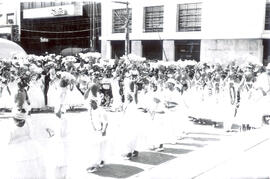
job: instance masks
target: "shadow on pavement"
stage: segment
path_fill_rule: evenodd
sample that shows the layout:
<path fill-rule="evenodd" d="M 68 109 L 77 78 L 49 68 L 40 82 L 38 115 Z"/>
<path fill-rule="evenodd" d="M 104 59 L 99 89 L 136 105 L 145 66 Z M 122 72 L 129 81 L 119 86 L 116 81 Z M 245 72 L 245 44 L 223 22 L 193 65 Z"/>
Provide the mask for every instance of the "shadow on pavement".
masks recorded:
<path fill-rule="evenodd" d="M 145 164 L 152 165 L 158 165 L 165 162 L 170 160 L 176 158 L 176 157 L 169 155 L 160 153 L 148 152 L 140 152 L 138 157 L 134 158 L 131 159 L 131 161 Z"/>
<path fill-rule="evenodd" d="M 190 139 L 198 141 L 220 141 L 220 139 L 216 138 L 211 138 L 197 137 L 184 137 L 184 139 Z"/>
<path fill-rule="evenodd" d="M 202 147 L 206 146 L 206 144 L 202 144 L 192 143 L 176 143 L 176 145 L 190 146 L 195 147 L 201 148 Z"/>
<path fill-rule="evenodd" d="M 191 135 L 193 134 L 198 135 L 203 135 L 216 136 L 231 136 L 227 134 L 222 134 L 212 133 L 198 132 L 190 132 L 186 134 Z"/>
<path fill-rule="evenodd" d="M 165 148 L 163 152 L 165 153 L 178 154 L 185 154 L 193 151 L 194 150 L 183 149 L 169 148 Z"/>
<path fill-rule="evenodd" d="M 102 168 L 98 169 L 94 174 L 104 177 L 121 178 L 126 178 L 141 172 L 144 170 L 142 169 L 137 167 L 125 165 L 115 164 L 107 164 Z"/>

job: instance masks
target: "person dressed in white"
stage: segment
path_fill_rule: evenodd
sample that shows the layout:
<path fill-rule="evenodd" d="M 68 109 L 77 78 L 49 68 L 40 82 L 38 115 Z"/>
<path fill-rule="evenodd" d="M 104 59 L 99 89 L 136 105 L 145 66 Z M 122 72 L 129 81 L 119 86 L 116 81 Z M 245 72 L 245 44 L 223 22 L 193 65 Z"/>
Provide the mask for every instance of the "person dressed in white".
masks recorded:
<path fill-rule="evenodd" d="M 94 133 L 93 137 L 95 137 L 97 142 L 97 149 L 95 155 L 96 160 L 92 160 L 92 161 L 89 168 L 87 168 L 87 171 L 91 173 L 95 171 L 100 167 L 103 167 L 105 163 L 106 153 L 107 141 L 106 137 L 106 133 L 108 125 L 108 122 L 106 113 L 102 107 L 98 106 L 97 102 L 95 100 L 91 100 L 90 103 L 90 108 L 89 110 L 90 114 L 90 118 L 92 126 Z"/>
<path fill-rule="evenodd" d="M 11 109 L 12 107 L 13 96 L 12 92 L 10 88 L 7 80 L 3 78 L 0 78 L 0 108 Z"/>
<path fill-rule="evenodd" d="M 71 82 L 74 77 L 73 75 L 67 72 L 63 72 L 61 73 L 60 88 L 61 89 L 60 96 L 60 105 L 59 103 L 58 107 L 55 112 L 56 112 L 56 116 L 60 118 L 61 118 L 61 115 L 66 112 L 66 108 L 67 107 L 66 105 L 68 89 L 69 91 L 71 87 Z"/>
<path fill-rule="evenodd" d="M 259 74 L 255 83 L 254 82 L 254 86 L 255 92 L 254 90 L 253 95 L 254 97 L 256 93 L 256 102 L 257 106 L 261 106 L 258 108 L 257 109 L 258 117 L 262 118 L 262 124 L 269 124 L 269 120 L 268 122 L 266 119 L 270 114 L 270 110 L 268 106 L 269 106 L 270 102 L 270 65 L 268 64 L 265 70 Z M 252 98 L 255 99 L 255 97 Z"/>
<path fill-rule="evenodd" d="M 55 68 L 51 68 L 49 72 L 50 74 L 50 80 L 48 92 L 48 106 L 50 107 L 54 107 L 55 109 L 55 110 L 59 107 L 60 103 L 60 96 L 61 88 L 59 84 L 60 84 L 60 80 L 62 79 L 58 78 Z"/>
<path fill-rule="evenodd" d="M 135 103 L 131 95 L 128 95 L 127 99 L 127 103 L 125 107 L 124 105 L 123 117 L 120 129 L 121 132 L 120 133 L 123 139 L 122 138 L 123 145 L 122 143 L 123 148 L 122 149 L 125 159 L 131 159 L 131 157 L 137 157 L 139 153 L 137 148 L 138 136 L 138 129 L 140 129 L 139 125 L 138 124 L 138 119 L 136 114 L 138 113 L 137 105 Z"/>
<path fill-rule="evenodd" d="M 118 111 L 116 110 L 120 110 L 122 108 L 122 104 L 120 92 L 120 88 L 119 83 L 120 79 L 119 79 L 120 77 L 115 73 L 114 72 L 113 77 L 111 80 L 112 91 L 113 99 L 112 109 Z"/>
<path fill-rule="evenodd" d="M 37 75 L 35 75 L 35 79 L 34 77 L 30 82 L 30 87 L 28 91 L 29 95 L 31 99 L 31 108 L 34 109 L 40 109 L 44 107 L 45 107 L 45 102 L 43 96 L 44 95 L 42 90 L 43 86 L 42 83 L 41 76 Z"/>
<path fill-rule="evenodd" d="M 65 155 L 66 159 L 67 167 L 67 171 L 66 178 L 85 178 L 89 177 L 88 173 L 96 171 L 97 164 L 104 165 L 104 162 L 99 161 L 104 159 L 100 156 L 103 151 L 101 148 L 101 141 L 102 136 L 99 130 L 98 126 L 94 125 L 91 117 L 92 109 L 91 103 L 91 98 L 86 98 L 86 101 L 88 101 L 88 111 L 86 112 L 71 114 L 73 119 L 65 120 L 62 135 L 64 142 Z M 94 113 L 94 117 L 98 114 Z M 91 92 L 88 96 L 89 97 L 91 96 Z"/>
<path fill-rule="evenodd" d="M 23 87 L 19 82 L 19 89 L 15 96 L 15 106 L 13 110 L 14 117 L 13 118 L 16 125 L 10 126 L 10 137 L 8 147 L 8 158 L 9 158 L 7 166 L 8 176 L 7 178 L 20 178 L 25 179 L 29 178 L 42 179 L 46 178 L 45 166 L 43 160 L 42 153 L 42 149 L 34 139 L 33 139 L 29 125 L 26 119 L 27 115 L 25 105 L 26 107 L 26 103 L 29 103 L 26 92 Z"/>
<path fill-rule="evenodd" d="M 159 152 L 163 151 L 164 150 L 163 145 L 165 141 L 166 136 L 163 123 L 166 115 L 165 112 L 165 108 L 163 104 L 163 98 L 161 97 L 161 93 L 159 89 L 158 91 L 158 86 L 152 83 L 150 86 L 150 89 L 147 95 L 147 97 L 149 101 L 148 109 L 147 109 L 150 116 L 149 115 L 148 128 L 148 143 L 150 150 L 155 150 Z"/>

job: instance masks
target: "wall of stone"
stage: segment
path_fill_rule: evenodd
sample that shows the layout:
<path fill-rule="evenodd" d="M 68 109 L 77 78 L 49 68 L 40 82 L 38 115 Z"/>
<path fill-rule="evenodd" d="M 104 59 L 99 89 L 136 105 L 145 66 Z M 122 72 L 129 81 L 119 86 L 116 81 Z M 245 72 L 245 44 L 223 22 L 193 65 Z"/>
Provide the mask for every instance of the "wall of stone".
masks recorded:
<path fill-rule="evenodd" d="M 260 39 L 237 39 L 229 40 L 231 39 L 227 39 L 225 40 L 201 40 L 201 50 L 200 61 L 206 61 L 219 62 L 223 63 L 228 61 L 237 60 L 245 60 L 247 59 L 262 63 L 263 57 L 263 49 L 262 40 Z"/>

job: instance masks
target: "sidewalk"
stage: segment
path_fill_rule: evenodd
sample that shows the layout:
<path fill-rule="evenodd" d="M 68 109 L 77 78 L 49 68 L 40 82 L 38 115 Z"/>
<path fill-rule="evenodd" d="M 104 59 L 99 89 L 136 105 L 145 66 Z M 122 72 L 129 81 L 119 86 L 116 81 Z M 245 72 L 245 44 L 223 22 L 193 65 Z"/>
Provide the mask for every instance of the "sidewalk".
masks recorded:
<path fill-rule="evenodd" d="M 236 134 L 221 141 L 206 147 L 201 150 L 196 151 L 167 162 L 161 165 L 139 174 L 129 178 L 136 179 L 134 178 L 147 179 L 179 179 L 202 178 L 206 178 L 203 175 L 221 165 L 231 160 L 236 159 L 243 153 L 270 139 L 270 126 L 264 126 L 263 128 L 240 133 L 236 133 Z M 219 175 L 218 178 L 222 178 Z"/>

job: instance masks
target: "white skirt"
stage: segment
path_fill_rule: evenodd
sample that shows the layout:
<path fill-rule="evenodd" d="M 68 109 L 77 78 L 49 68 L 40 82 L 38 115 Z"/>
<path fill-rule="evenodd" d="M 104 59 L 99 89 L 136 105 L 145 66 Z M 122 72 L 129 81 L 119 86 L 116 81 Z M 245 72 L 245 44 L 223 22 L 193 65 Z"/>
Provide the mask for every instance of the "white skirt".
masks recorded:
<path fill-rule="evenodd" d="M 26 139 L 25 141 L 22 141 L 18 143 L 13 143 L 8 146 L 8 157 L 9 159 L 7 163 L 8 169 L 8 174 L 10 178 L 30 179 L 31 178 L 40 179 L 44 179 L 46 176 L 46 171 L 44 161 L 42 157 L 42 149 L 37 143 L 30 139 Z"/>

